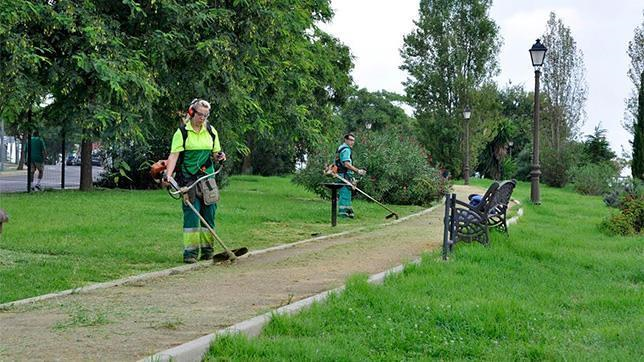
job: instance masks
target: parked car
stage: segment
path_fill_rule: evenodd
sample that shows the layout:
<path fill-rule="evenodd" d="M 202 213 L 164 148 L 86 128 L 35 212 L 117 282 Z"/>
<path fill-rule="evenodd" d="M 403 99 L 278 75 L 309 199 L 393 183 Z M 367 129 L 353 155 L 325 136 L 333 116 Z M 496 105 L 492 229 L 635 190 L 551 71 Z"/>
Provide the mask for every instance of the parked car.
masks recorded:
<path fill-rule="evenodd" d="M 81 162 L 81 160 L 79 156 L 72 154 L 70 155 L 68 155 L 66 159 L 65 164 L 69 166 L 80 166 Z"/>
<path fill-rule="evenodd" d="M 98 153 L 93 153 L 91 157 L 91 164 L 94 166 L 101 166 L 101 159 Z"/>

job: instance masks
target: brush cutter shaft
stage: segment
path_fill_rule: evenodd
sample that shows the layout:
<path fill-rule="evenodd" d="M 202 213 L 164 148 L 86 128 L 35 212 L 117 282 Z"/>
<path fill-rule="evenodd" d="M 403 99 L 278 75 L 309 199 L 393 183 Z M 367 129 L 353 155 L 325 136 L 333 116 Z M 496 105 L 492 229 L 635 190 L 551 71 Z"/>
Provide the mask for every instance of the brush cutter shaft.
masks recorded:
<path fill-rule="evenodd" d="M 385 209 L 392 213 L 396 218 L 397 220 L 398 216 L 397 213 L 387 207 L 354 185 L 352 183 L 336 173 L 333 173 L 334 176 L 345 183 L 346 184 L 359 192 L 369 199 Z"/>
<path fill-rule="evenodd" d="M 189 200 L 184 200 L 184 201 L 199 218 L 203 224 L 207 227 L 210 232 L 225 251 L 231 261 L 235 260 L 237 258 L 235 254 L 227 248 L 223 242 L 218 236 L 214 230 L 198 211 L 196 209 Z"/>
<path fill-rule="evenodd" d="M 170 191 L 168 188 L 168 192 L 172 195 L 177 195 L 181 194 L 184 195 L 184 202 L 194 213 L 200 220 L 208 229 L 213 236 L 224 250 L 230 261 L 234 261 L 237 257 L 230 249 L 228 249 L 221 239 L 216 233 L 212 227 L 199 212 L 189 200 L 186 196 L 187 192 L 196 185 L 202 180 L 211 176 L 215 175 L 221 171 L 222 167 L 221 165 L 215 172 L 205 175 L 199 178 L 189 186 L 185 187 L 180 187 L 177 183 L 172 177 L 168 177 L 167 179 L 171 187 L 175 189 L 175 191 Z"/>

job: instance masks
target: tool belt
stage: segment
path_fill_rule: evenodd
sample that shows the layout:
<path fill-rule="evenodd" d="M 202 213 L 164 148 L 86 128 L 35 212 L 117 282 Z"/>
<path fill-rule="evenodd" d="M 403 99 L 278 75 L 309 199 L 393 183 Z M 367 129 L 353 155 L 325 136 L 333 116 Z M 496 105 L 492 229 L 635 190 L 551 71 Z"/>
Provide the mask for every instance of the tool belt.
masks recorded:
<path fill-rule="evenodd" d="M 186 199 L 192 203 L 198 198 L 203 201 L 205 205 L 211 205 L 217 203 L 220 198 L 219 190 L 214 176 L 201 181 L 193 187 L 184 195 L 184 199 Z M 188 186 L 195 182 L 200 177 L 204 175 L 199 172 L 194 175 L 186 175 L 180 171 L 177 175 L 176 180 L 179 186 Z"/>
<path fill-rule="evenodd" d="M 196 189 L 196 196 L 203 200 L 205 205 L 210 205 L 214 204 L 218 202 L 220 198 L 220 194 L 218 188 L 215 177 L 211 177 L 201 181 L 199 183 L 194 189 Z"/>

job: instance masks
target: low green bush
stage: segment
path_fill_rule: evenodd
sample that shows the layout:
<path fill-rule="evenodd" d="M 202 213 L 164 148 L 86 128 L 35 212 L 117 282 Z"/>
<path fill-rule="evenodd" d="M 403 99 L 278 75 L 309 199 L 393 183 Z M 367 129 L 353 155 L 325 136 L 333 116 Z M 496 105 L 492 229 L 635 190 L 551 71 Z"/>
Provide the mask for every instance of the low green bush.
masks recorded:
<path fill-rule="evenodd" d="M 617 213 L 603 220 L 600 227 L 603 231 L 610 235 L 622 235 L 627 236 L 637 234 L 641 234 L 644 230 L 644 196 L 634 197 L 628 196 L 620 203 L 620 213 Z"/>
<path fill-rule="evenodd" d="M 517 160 L 514 159 L 510 157 L 506 157 L 503 161 L 502 164 L 503 172 L 503 176 L 502 178 L 506 180 L 511 179 L 515 179 L 517 175 L 518 171 L 518 165 Z"/>
<path fill-rule="evenodd" d="M 634 226 L 632 222 L 627 216 L 620 212 L 608 217 L 601 222 L 600 228 L 605 234 L 610 235 L 631 235 L 635 234 L 635 230 Z"/>
<path fill-rule="evenodd" d="M 356 176 L 358 180 L 358 187 L 376 199 L 386 203 L 408 205 L 427 205 L 441 197 L 449 188 L 448 182 L 441 178 L 439 171 L 429 165 L 426 153 L 413 137 L 394 129 L 387 129 L 380 132 L 369 132 L 357 135 L 354 147 L 353 162 L 357 167 L 366 169 L 368 173 L 363 177 Z M 332 145 L 326 144 L 309 153 L 306 168 L 296 174 L 294 181 L 323 197 L 329 197 L 329 190 L 320 183 L 327 182 L 336 182 L 332 178 L 323 175 L 324 167 L 333 162 L 338 145 Z"/>
<path fill-rule="evenodd" d="M 575 190 L 579 193 L 589 195 L 601 195 L 610 190 L 610 186 L 619 174 L 612 164 L 605 162 L 601 163 L 591 163 L 578 167 L 572 168 L 570 172 L 570 180 L 573 182 Z"/>
<path fill-rule="evenodd" d="M 575 142 L 569 142 L 561 146 L 560 151 L 545 145 L 541 151 L 541 169 L 542 173 L 541 178 L 542 182 L 550 186 L 557 187 L 563 187 L 569 183 L 571 174 L 570 171 L 574 166 L 578 164 L 583 153 L 583 145 Z"/>

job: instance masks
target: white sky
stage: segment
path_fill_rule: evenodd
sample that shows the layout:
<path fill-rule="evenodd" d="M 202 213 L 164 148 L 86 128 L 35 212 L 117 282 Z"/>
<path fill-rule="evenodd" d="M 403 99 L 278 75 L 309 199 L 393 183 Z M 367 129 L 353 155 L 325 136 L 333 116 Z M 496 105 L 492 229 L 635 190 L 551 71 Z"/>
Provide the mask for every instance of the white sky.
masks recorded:
<path fill-rule="evenodd" d="M 586 103 L 587 118 L 581 133 L 590 134 L 599 122 L 608 131 L 607 136 L 613 150 L 621 155 L 621 145 L 630 152 L 629 135 L 621 125 L 625 110 L 625 100 L 633 87 L 626 75 L 630 61 L 626 53 L 627 45 L 632 38 L 634 29 L 642 24 L 644 4 L 641 0 L 546 0 L 538 1 L 506 0 L 495 0 L 490 13 L 499 27 L 503 43 L 499 56 L 500 74 L 496 81 L 503 87 L 511 80 L 513 84 L 522 84 L 526 90 L 534 89 L 534 74 L 528 51 L 537 37 L 544 33 L 549 12 L 554 11 L 570 29 L 579 49 L 583 50 L 588 88 L 588 99 Z M 403 36 L 413 30 L 413 20 L 417 19 L 419 0 L 331 0 L 335 15 L 332 23 L 322 25 L 323 29 L 336 36 L 351 49 L 355 65 L 352 75 L 356 84 L 372 91 L 384 89 L 404 94 L 402 83 L 406 78 L 406 74 L 397 68 L 403 63 L 399 51 L 403 43 Z"/>

